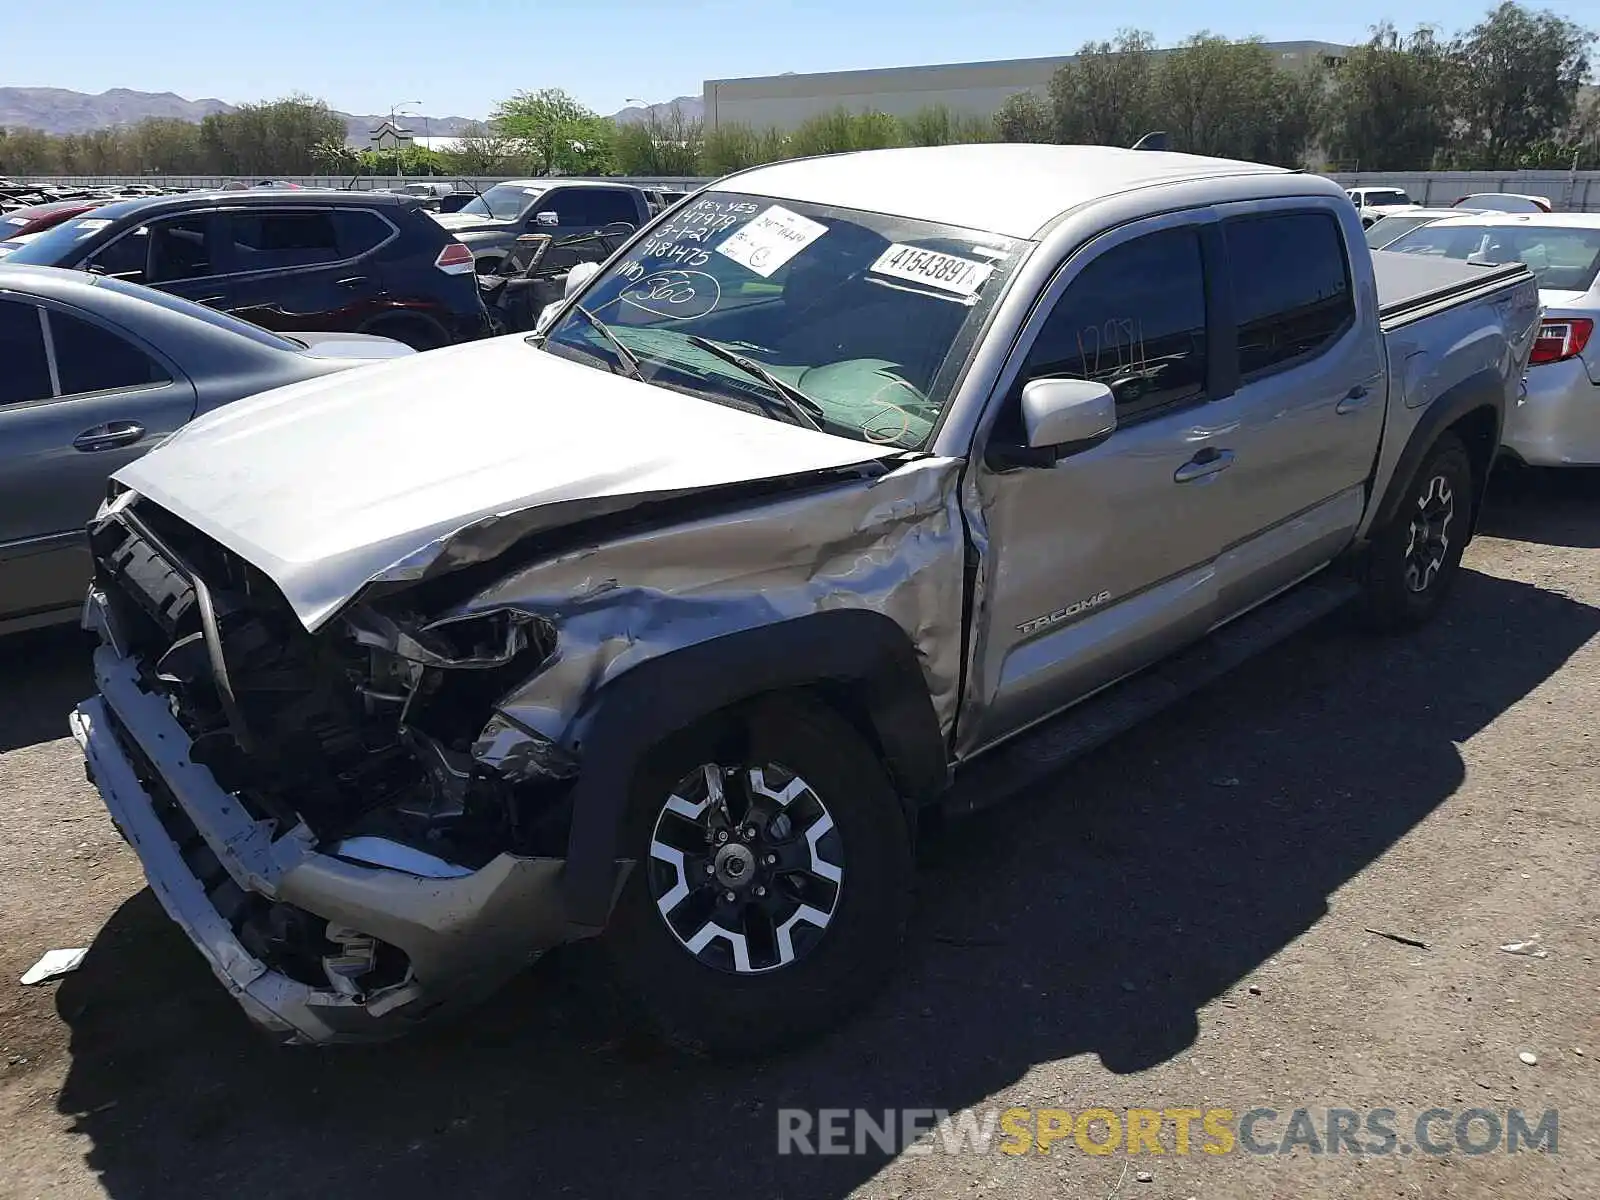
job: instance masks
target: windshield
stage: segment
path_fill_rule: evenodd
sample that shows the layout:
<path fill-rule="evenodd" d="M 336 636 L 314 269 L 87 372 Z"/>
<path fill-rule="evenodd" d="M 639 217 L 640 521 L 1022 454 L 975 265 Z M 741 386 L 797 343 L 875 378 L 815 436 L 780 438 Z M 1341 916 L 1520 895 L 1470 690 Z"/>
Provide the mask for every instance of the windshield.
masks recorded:
<path fill-rule="evenodd" d="M 1565 226 L 1450 224 L 1426 225 L 1409 233 L 1384 248 L 1390 251 L 1423 254 L 1491 264 L 1521 262 L 1527 265 L 1543 290 L 1587 291 L 1600 271 L 1600 229 Z"/>
<path fill-rule="evenodd" d="M 799 424 L 798 407 L 829 433 L 905 448 L 920 448 L 934 430 L 981 323 L 1032 243 L 980 231 L 810 203 L 719 191 L 704 193 L 643 235 L 584 290 L 579 302 L 600 324 L 572 306 L 547 334 L 546 349 L 603 368 L 637 370 L 649 382 Z"/>
<path fill-rule="evenodd" d="M 502 183 L 496 185 L 464 205 L 459 211 L 467 214 L 485 216 L 503 220 L 517 220 L 546 188 L 510 183 Z"/>
<path fill-rule="evenodd" d="M 1397 215 L 1384 216 L 1365 230 L 1365 239 L 1370 249 L 1382 248 L 1413 229 L 1440 219 L 1438 216 Z"/>
<path fill-rule="evenodd" d="M 112 224 L 112 219 L 100 216 L 86 216 L 61 223 L 46 231 L 12 254 L 9 260 L 18 264 L 53 266 L 61 264 L 78 244 L 94 236 Z"/>

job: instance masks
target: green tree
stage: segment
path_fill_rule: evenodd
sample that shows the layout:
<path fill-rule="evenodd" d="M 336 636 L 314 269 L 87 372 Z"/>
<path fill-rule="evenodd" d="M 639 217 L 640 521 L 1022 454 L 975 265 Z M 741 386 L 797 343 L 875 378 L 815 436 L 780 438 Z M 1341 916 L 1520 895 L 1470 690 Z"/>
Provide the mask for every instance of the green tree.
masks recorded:
<path fill-rule="evenodd" d="M 1143 31 L 1122 30 L 1113 41 L 1085 42 L 1075 59 L 1058 70 L 1050 82 L 1055 140 L 1067 144 L 1089 144 L 1128 146 L 1158 126 L 1157 65 L 1153 35 Z"/>
<path fill-rule="evenodd" d="M 362 166 L 362 155 L 342 138 L 330 138 L 317 143 L 311 150 L 312 160 L 319 171 L 331 175 L 355 174 Z"/>
<path fill-rule="evenodd" d="M 1449 53 L 1455 65 L 1456 162 L 1461 166 L 1494 169 L 1513 165 L 1524 147 L 1567 132 L 1577 111 L 1579 89 L 1588 76 L 1594 33 L 1549 10 L 1531 11 L 1507 0 L 1488 14 L 1483 21 L 1451 42 Z"/>
<path fill-rule="evenodd" d="M 953 111 L 944 104 L 926 107 L 900 119 L 901 136 L 906 144 L 914 146 L 940 146 L 995 141 L 994 120 L 973 114 Z"/>
<path fill-rule="evenodd" d="M 1370 41 L 1354 50 L 1334 73 L 1326 100 L 1324 142 L 1330 157 L 1351 169 L 1388 171 L 1427 169 L 1447 143 L 1451 132 L 1451 60 L 1431 27 L 1421 26 L 1408 35 L 1401 35 L 1391 23 L 1374 27 Z"/>
<path fill-rule="evenodd" d="M 491 123 L 500 134 L 512 140 L 528 161 L 533 174 L 541 176 L 570 171 L 575 167 L 587 173 L 609 146 L 609 139 L 602 120 L 562 89 L 547 88 L 534 92 L 520 92 L 500 104 L 491 115 Z"/>
<path fill-rule="evenodd" d="M 0 173 L 19 175 L 59 173 L 60 165 L 57 141 L 41 130 L 23 127 L 8 129 L 6 138 L 0 144 Z"/>
<path fill-rule="evenodd" d="M 686 116 L 679 105 L 675 104 L 664 113 L 651 109 L 645 120 L 618 125 L 613 135 L 613 151 L 616 167 L 623 175 L 642 176 L 694 176 L 700 172 L 704 137 L 702 121 Z"/>
<path fill-rule="evenodd" d="M 449 170 L 468 177 L 491 176 L 514 170 L 518 155 L 517 142 L 492 125 L 476 122 L 465 127 L 450 149 L 442 155 L 443 162 Z"/>
<path fill-rule="evenodd" d="M 1157 74 L 1159 126 L 1169 132 L 1178 151 L 1299 167 L 1318 127 L 1321 80 L 1315 72 L 1285 72 L 1259 38 L 1236 42 L 1201 32 L 1162 56 Z"/>
<path fill-rule="evenodd" d="M 332 139 L 344 140 L 347 131 L 344 119 L 333 113 L 323 101 L 304 96 L 293 96 L 279 100 L 242 106 L 232 112 L 209 115 L 201 122 L 199 137 L 201 156 L 208 173 L 238 175 L 309 174 L 316 169 L 313 148 Z"/>
<path fill-rule="evenodd" d="M 790 153 L 796 157 L 891 147 L 905 144 L 899 121 L 890 115 L 875 111 L 853 112 L 841 107 L 826 113 L 819 114 L 802 122 L 789 138 Z"/>
<path fill-rule="evenodd" d="M 134 124 L 111 152 L 128 160 L 121 170 L 130 173 L 187 174 L 199 172 L 204 166 L 198 125 L 173 118 L 150 118 Z"/>
<path fill-rule="evenodd" d="M 993 120 L 999 141 L 1010 143 L 1047 143 L 1054 140 L 1055 122 L 1050 104 L 1034 92 L 1024 91 L 1009 96 Z"/>
<path fill-rule="evenodd" d="M 791 156 L 788 136 L 775 128 L 757 130 L 747 125 L 732 123 L 705 131 L 700 167 L 707 175 L 720 176 L 760 164 L 777 161 Z"/>

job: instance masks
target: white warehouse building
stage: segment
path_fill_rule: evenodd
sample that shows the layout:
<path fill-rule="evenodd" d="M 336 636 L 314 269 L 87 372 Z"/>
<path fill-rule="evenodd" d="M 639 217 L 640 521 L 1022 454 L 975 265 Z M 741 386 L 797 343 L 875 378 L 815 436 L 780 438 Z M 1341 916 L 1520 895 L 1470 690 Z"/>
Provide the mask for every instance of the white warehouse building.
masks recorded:
<path fill-rule="evenodd" d="M 1072 55 L 1000 61 L 797 74 L 705 81 L 703 92 L 706 129 L 735 124 L 790 131 L 809 118 L 842 108 L 855 112 L 876 111 L 902 117 L 940 105 L 955 113 L 989 116 L 998 111 L 1009 96 L 1026 90 L 1045 94 L 1054 71 L 1076 58 Z M 1265 43 L 1287 70 L 1336 64 L 1349 54 L 1348 46 L 1314 41 Z"/>

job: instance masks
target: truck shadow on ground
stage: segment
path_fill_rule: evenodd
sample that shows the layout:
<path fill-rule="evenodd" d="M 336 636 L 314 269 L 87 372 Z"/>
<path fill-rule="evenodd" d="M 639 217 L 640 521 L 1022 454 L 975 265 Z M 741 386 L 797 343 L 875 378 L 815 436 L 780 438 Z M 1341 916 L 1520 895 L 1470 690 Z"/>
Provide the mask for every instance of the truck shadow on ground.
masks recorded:
<path fill-rule="evenodd" d="M 68 734 L 67 713 L 94 690 L 88 635 L 74 625 L 65 625 L 0 638 L 0 753 L 64 737 Z"/>
<path fill-rule="evenodd" d="M 1113 1072 L 1134 1072 L 1181 1054 L 1197 1037 L 1197 1011 L 1328 914 L 1328 897 L 1454 793 L 1465 774 L 1455 743 L 1468 739 L 1549 677 L 1600 628 L 1600 611 L 1535 587 L 1465 571 L 1447 617 L 1414 638 L 1371 641 L 1336 618 L 1063 773 L 1037 794 L 930 837 L 922 855 L 920 905 L 904 970 L 876 1007 L 832 1036 L 786 1057 L 740 1068 L 682 1062 L 642 1044 L 594 976 L 591 950 L 555 955 L 463 1023 L 382 1048 L 285 1050 L 256 1037 L 146 890 L 127 902 L 104 928 L 82 969 L 59 985 L 58 1011 L 71 1028 L 73 1062 L 58 1104 L 84 1139 L 87 1161 L 116 1200 L 228 1195 L 373 1197 L 726 1195 L 819 1197 L 844 1195 L 880 1171 L 886 1157 L 778 1157 L 777 1109 L 977 1106 L 1039 1063 L 1093 1053 Z"/>

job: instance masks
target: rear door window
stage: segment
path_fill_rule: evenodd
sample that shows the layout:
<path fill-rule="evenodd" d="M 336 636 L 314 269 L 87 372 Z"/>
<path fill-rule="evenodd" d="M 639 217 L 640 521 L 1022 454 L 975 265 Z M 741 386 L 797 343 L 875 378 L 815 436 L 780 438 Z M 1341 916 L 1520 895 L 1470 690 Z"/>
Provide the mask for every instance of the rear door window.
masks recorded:
<path fill-rule="evenodd" d="M 337 261 L 343 257 L 333 215 L 326 211 L 293 211 L 266 209 L 251 209 L 223 213 L 223 227 L 233 255 L 233 272 L 240 273 L 310 266 Z"/>
<path fill-rule="evenodd" d="M 1233 283 L 1240 379 L 1243 383 L 1312 355 L 1332 344 L 1354 323 L 1355 309 L 1344 244 L 1336 218 L 1328 212 L 1289 212 L 1242 218 L 1228 222 L 1224 227 Z"/>
<path fill-rule="evenodd" d="M 341 258 L 354 258 L 369 253 L 388 240 L 395 232 L 389 222 L 376 213 L 368 210 L 339 210 L 331 214 Z"/>
<path fill-rule="evenodd" d="M 154 284 L 173 282 L 209 276 L 215 273 L 208 236 L 209 217 L 204 213 L 152 224 L 148 236 L 151 240 L 144 282 Z"/>
<path fill-rule="evenodd" d="M 0 406 L 51 398 L 53 391 L 39 310 L 34 304 L 19 301 L 0 299 L 0 391 Z"/>
<path fill-rule="evenodd" d="M 90 322 L 57 310 L 48 312 L 48 322 L 63 396 L 102 391 L 134 389 L 168 382 L 170 377 L 166 370 L 135 344 L 123 337 Z"/>

